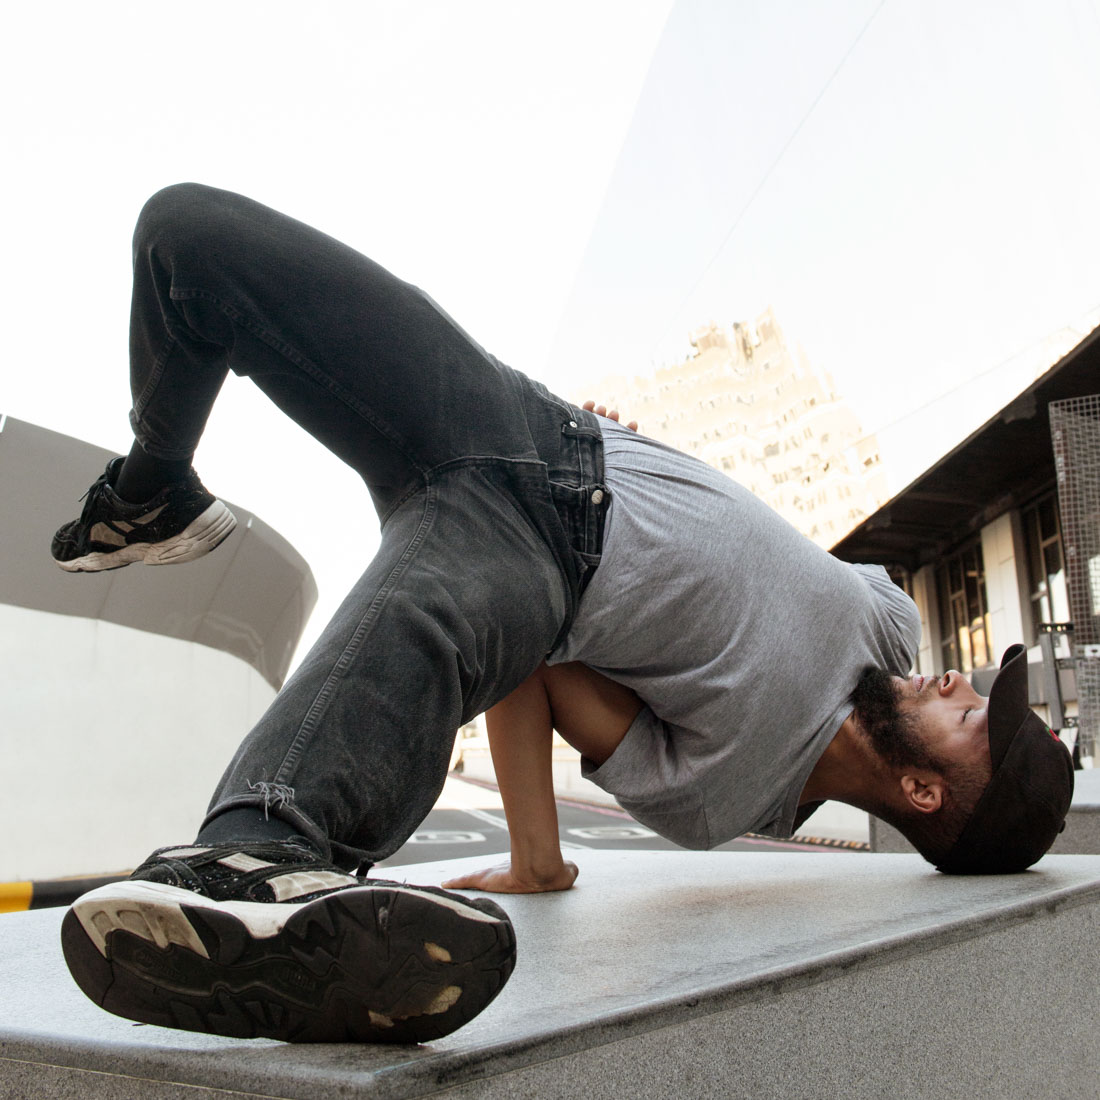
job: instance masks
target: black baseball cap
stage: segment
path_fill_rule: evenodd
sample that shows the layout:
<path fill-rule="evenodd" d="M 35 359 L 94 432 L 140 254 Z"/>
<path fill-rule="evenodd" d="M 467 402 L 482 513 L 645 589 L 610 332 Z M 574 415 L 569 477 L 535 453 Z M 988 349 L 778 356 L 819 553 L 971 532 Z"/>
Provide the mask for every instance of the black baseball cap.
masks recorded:
<path fill-rule="evenodd" d="M 1029 707 L 1026 647 L 1018 643 L 1006 650 L 988 699 L 988 735 L 992 766 L 992 777 L 950 852 L 936 864 L 940 871 L 957 874 L 997 874 L 1023 871 L 1045 854 L 1063 828 L 1073 793 L 1073 768 L 1071 754 L 1058 737 Z"/>

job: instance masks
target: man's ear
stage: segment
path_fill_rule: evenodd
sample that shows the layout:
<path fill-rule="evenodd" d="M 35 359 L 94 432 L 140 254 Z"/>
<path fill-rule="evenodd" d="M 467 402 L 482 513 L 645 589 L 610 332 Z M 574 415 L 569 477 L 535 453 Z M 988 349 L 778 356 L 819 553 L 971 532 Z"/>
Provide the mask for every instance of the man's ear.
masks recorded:
<path fill-rule="evenodd" d="M 903 774 L 900 783 L 903 797 L 907 805 L 921 813 L 934 813 L 942 807 L 945 783 L 941 775 L 933 771 L 921 771 Z"/>

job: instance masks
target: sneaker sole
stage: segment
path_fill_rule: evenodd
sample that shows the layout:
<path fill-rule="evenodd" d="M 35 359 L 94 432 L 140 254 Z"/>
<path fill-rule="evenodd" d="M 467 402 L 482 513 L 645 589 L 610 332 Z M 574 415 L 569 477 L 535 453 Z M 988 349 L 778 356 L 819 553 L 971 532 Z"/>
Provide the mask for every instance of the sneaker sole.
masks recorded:
<path fill-rule="evenodd" d="M 240 1038 L 264 1037 L 297 1042 L 425 1042 L 451 1033 L 481 1012 L 504 986 L 515 963 L 515 936 L 508 919 L 450 899 L 397 886 L 352 887 L 306 903 L 218 902 L 173 886 L 132 880 L 100 887 L 79 899 L 64 917 L 61 934 L 64 956 L 73 978 L 88 997 L 109 1012 L 143 1023 Z"/>
<path fill-rule="evenodd" d="M 140 561 L 147 565 L 165 565 L 189 562 L 209 553 L 230 535 L 236 526 L 236 517 L 222 501 L 216 500 L 178 535 L 157 543 L 134 543 L 110 552 L 94 552 L 69 561 L 55 560 L 62 569 L 72 572 L 104 571 L 119 568 Z"/>

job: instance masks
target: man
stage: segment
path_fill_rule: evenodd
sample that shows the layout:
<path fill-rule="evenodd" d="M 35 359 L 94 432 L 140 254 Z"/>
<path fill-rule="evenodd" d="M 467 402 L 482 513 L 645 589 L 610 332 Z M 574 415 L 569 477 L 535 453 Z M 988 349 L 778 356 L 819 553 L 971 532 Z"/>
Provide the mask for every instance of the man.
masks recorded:
<path fill-rule="evenodd" d="M 954 673 L 935 683 L 907 679 L 920 631 L 914 607 L 880 569 L 846 566 L 815 547 L 729 479 L 672 450 L 568 404 L 487 354 L 426 296 L 329 237 L 242 197 L 192 184 L 162 190 L 144 207 L 135 235 L 131 351 L 134 447 L 92 486 L 82 516 L 57 532 L 52 555 L 71 572 L 188 560 L 217 546 L 234 522 L 191 469 L 191 458 L 227 370 L 247 375 L 285 411 L 363 476 L 382 522 L 382 546 L 317 643 L 230 762 L 195 842 L 156 852 L 126 882 L 94 891 L 76 903 L 62 926 L 66 960 L 82 989 L 107 1009 L 137 1020 L 229 1035 L 305 1040 L 423 1041 L 448 1033 L 481 1011 L 507 979 L 515 959 L 509 918 L 491 901 L 360 877 L 361 872 L 396 849 L 426 816 L 442 787 L 457 726 L 502 701 L 521 701 L 516 737 L 495 736 L 503 774 L 546 776 L 529 752 L 550 730 L 523 702 L 543 695 L 550 714 L 582 745 L 590 775 L 657 830 L 688 846 L 708 847 L 750 828 L 786 836 L 820 798 L 841 797 L 908 821 L 953 816 L 929 849 L 945 870 L 1020 870 L 1047 849 L 1066 812 L 1072 781 L 1066 752 L 1026 710 L 1017 655 L 1000 675 L 988 708 Z M 315 517 L 340 537 L 338 516 Z M 306 508 L 309 487 L 293 487 Z"/>

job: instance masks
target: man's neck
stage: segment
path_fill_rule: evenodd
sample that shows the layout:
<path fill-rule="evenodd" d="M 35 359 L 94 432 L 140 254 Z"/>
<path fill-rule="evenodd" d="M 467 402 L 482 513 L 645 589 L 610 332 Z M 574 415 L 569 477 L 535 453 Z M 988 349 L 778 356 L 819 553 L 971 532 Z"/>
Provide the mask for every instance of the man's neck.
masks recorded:
<path fill-rule="evenodd" d="M 840 801 L 868 811 L 882 802 L 884 777 L 881 763 L 860 730 L 853 714 L 846 719 L 817 762 L 806 783 L 800 796 L 799 805 L 826 800 Z"/>

